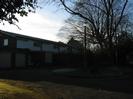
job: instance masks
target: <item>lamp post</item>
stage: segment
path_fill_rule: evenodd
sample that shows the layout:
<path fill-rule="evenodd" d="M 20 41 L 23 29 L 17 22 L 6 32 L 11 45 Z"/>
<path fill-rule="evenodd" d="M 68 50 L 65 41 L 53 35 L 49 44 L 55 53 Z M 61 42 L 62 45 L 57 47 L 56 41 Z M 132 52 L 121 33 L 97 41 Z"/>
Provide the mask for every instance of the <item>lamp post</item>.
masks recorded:
<path fill-rule="evenodd" d="M 83 66 L 84 64 L 84 69 L 88 68 L 87 67 L 87 51 L 86 53 L 87 49 L 86 51 L 87 46 L 86 41 L 86 33 L 87 25 L 86 27 L 87 24 L 85 22 L 84 27 L 84 61 Z"/>
<path fill-rule="evenodd" d="M 115 65 L 119 66 L 117 65 L 119 64 L 118 60 L 119 62 L 118 57 L 119 57 L 118 54 L 119 49 L 118 51 L 118 45 L 119 41 L 118 40 L 119 34 L 117 34 L 116 37 L 116 42 L 115 55 Z"/>

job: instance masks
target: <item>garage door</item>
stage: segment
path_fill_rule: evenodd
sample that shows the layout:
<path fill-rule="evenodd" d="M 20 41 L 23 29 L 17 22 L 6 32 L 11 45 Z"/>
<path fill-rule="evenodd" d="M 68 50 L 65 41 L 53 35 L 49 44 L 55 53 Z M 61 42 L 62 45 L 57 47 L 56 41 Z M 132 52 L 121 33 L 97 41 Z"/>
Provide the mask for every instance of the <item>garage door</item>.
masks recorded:
<path fill-rule="evenodd" d="M 52 63 L 52 57 L 53 59 L 52 54 L 52 53 L 45 53 L 45 63 Z"/>
<path fill-rule="evenodd" d="M 11 66 L 11 53 L 9 52 L 0 52 L 0 68 L 10 68 Z"/>
<path fill-rule="evenodd" d="M 26 59 L 25 54 L 19 53 L 17 53 L 16 56 L 16 67 L 25 67 L 26 65 Z"/>

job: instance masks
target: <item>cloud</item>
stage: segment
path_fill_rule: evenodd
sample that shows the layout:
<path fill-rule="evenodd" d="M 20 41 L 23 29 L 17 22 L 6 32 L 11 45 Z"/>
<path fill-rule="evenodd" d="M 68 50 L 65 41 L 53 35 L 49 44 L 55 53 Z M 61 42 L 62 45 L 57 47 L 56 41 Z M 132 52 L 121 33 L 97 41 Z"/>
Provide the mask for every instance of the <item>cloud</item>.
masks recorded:
<path fill-rule="evenodd" d="M 5 22 L 5 25 L 0 24 L 0 29 L 8 31 L 13 32 L 20 34 L 22 34 L 30 36 L 42 38 L 50 40 L 59 41 L 58 37 L 56 37 L 57 34 L 59 30 L 63 25 L 63 22 L 58 20 L 58 21 L 51 19 L 49 15 L 47 16 L 40 13 L 31 13 L 27 16 L 29 17 L 19 17 L 18 15 L 19 23 L 16 24 L 22 29 L 20 31 L 16 26 L 8 24 L 9 23 Z"/>

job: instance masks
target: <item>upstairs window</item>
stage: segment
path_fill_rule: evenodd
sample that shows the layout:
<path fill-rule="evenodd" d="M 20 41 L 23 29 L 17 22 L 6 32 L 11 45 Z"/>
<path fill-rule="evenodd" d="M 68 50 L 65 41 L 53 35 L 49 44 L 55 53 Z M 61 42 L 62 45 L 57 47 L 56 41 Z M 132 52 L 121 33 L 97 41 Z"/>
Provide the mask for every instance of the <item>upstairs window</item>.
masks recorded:
<path fill-rule="evenodd" d="M 55 45 L 54 46 L 55 49 L 59 49 L 59 46 Z"/>
<path fill-rule="evenodd" d="M 8 46 L 8 39 L 4 39 L 4 46 Z"/>
<path fill-rule="evenodd" d="M 39 42 L 34 42 L 34 46 L 39 47 L 41 46 L 41 43 Z"/>

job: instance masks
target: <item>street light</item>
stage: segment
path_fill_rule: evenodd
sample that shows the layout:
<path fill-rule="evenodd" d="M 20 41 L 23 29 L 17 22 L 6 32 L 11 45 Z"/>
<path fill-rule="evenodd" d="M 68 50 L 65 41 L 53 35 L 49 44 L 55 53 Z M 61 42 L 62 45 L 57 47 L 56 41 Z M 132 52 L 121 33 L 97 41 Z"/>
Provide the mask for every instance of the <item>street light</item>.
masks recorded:
<path fill-rule="evenodd" d="M 87 49 L 86 51 L 87 46 L 86 39 L 86 35 L 87 23 L 85 23 L 84 26 L 84 62 L 83 66 L 84 64 L 84 69 L 88 68 L 87 67 L 87 52 L 86 54 Z"/>

